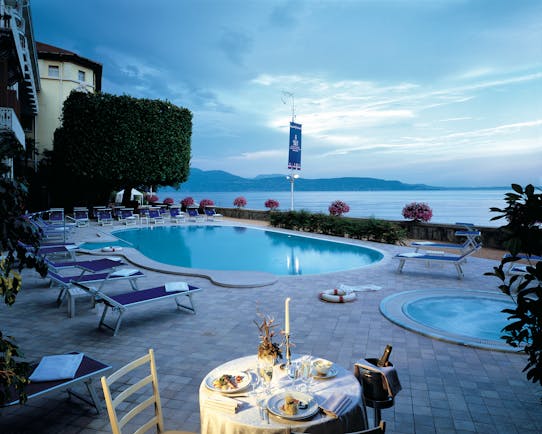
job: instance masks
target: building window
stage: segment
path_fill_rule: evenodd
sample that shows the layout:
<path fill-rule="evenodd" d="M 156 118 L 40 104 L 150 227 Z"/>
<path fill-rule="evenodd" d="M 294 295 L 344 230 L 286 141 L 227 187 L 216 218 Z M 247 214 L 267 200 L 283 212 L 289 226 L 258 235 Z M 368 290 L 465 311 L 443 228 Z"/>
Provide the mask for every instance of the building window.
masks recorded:
<path fill-rule="evenodd" d="M 78 72 L 78 81 L 81 82 L 85 82 L 85 72 L 80 70 Z"/>
<path fill-rule="evenodd" d="M 53 65 L 49 65 L 48 68 L 48 76 L 58 78 L 59 76 L 59 66 Z"/>

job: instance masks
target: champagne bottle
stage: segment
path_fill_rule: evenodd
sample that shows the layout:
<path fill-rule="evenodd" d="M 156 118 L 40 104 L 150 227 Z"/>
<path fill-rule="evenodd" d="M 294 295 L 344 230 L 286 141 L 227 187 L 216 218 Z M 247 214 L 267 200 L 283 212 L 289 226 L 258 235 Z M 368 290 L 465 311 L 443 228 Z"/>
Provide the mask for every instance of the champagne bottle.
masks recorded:
<path fill-rule="evenodd" d="M 378 361 L 376 366 L 383 367 L 387 366 L 389 357 L 391 353 L 392 349 L 392 346 L 388 344 L 385 348 L 385 349 L 382 355 Z"/>

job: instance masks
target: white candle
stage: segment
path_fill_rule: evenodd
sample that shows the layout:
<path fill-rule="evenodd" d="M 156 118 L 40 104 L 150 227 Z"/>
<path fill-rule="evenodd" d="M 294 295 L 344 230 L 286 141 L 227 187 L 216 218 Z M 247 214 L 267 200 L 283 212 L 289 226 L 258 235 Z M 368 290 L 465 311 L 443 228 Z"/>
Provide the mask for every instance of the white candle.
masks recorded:
<path fill-rule="evenodd" d="M 285 301 L 285 329 L 284 331 L 286 335 L 289 335 L 290 333 L 290 318 L 289 309 L 290 297 L 287 297 Z"/>

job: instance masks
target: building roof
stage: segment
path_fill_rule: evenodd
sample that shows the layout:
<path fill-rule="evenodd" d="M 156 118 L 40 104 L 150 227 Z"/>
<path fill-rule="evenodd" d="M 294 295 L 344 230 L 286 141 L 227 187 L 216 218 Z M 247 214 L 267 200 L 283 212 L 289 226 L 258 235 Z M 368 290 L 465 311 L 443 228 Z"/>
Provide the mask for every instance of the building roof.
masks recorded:
<path fill-rule="evenodd" d="M 50 60 L 65 62 L 70 62 L 93 70 L 96 77 L 96 91 L 101 92 L 102 70 L 102 64 L 81 56 L 74 52 L 62 48 L 36 41 L 36 45 L 39 59 Z"/>

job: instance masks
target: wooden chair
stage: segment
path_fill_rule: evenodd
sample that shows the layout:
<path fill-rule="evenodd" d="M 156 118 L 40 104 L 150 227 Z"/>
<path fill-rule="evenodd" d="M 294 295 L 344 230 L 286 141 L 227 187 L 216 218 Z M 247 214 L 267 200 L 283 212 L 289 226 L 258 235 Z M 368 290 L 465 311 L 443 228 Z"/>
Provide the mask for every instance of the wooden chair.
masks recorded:
<path fill-rule="evenodd" d="M 123 429 L 134 417 L 138 416 L 136 420 L 144 420 L 144 416 L 149 416 L 147 421 L 133 431 L 134 434 L 142 434 L 153 428 L 160 434 L 195 434 L 184 431 L 165 431 L 159 391 L 158 380 L 153 350 L 151 348 L 148 354 L 129 363 L 112 374 L 108 377 L 102 376 L 101 381 L 109 417 L 113 434 L 127 433 Z M 135 383 L 126 387 L 113 398 L 110 387 L 117 381 L 123 385 L 138 374 L 132 374 L 133 370 L 148 364 L 151 373 L 140 379 Z"/>

